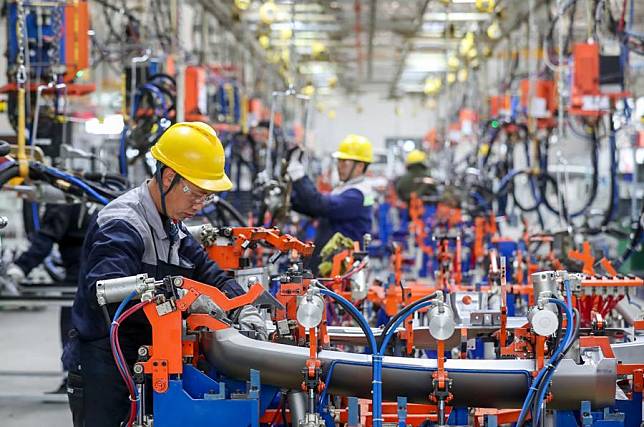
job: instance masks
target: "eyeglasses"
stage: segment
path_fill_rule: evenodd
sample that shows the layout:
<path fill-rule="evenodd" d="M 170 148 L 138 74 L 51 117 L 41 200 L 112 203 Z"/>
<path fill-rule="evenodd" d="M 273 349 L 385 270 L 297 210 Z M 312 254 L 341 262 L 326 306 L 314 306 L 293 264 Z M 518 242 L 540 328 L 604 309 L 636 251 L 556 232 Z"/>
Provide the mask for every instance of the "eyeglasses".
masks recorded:
<path fill-rule="evenodd" d="M 191 194 L 191 200 L 196 203 L 201 204 L 208 204 L 214 202 L 217 196 L 216 193 L 212 193 L 200 194 L 197 190 L 193 190 L 185 180 L 183 180 L 183 186 L 182 190 L 184 194 Z"/>

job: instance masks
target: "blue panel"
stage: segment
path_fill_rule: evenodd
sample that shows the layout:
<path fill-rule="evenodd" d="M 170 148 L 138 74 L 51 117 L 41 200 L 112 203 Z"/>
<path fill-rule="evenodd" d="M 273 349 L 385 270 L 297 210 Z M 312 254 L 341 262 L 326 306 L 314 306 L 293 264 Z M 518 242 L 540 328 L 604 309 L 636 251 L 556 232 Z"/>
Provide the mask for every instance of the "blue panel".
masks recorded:
<path fill-rule="evenodd" d="M 631 400 L 615 400 L 615 407 L 617 411 L 624 413 L 625 417 L 624 424 L 625 427 L 639 427 L 641 424 L 643 419 L 642 404 L 642 392 L 634 392 L 632 395 Z"/>
<path fill-rule="evenodd" d="M 183 380 L 183 388 L 193 399 L 203 399 L 205 393 L 210 393 L 214 394 L 219 392 L 219 383 L 215 381 L 191 365 L 184 365 Z"/>
<path fill-rule="evenodd" d="M 406 427 L 407 423 L 406 424 L 407 414 L 407 398 L 405 397 L 398 397 L 397 400 L 398 425 L 398 427 Z"/>
<path fill-rule="evenodd" d="M 259 402 L 255 400 L 212 400 L 194 399 L 183 389 L 182 380 L 170 380 L 167 393 L 154 393 L 154 421 L 155 427 L 174 427 L 182 425 L 194 426 L 211 425 L 215 419 L 218 425 L 246 427 L 259 427 Z"/>
<path fill-rule="evenodd" d="M 356 397 L 348 397 L 348 421 L 347 423 L 349 427 L 354 427 L 359 425 L 360 419 L 359 402 Z"/>
<path fill-rule="evenodd" d="M 571 411 L 555 411 L 555 425 L 558 427 L 578 427 L 578 424 L 573 412 Z"/>
<path fill-rule="evenodd" d="M 449 416 L 447 423 L 449 425 L 468 425 L 469 419 L 469 413 L 468 408 L 453 408 Z"/>

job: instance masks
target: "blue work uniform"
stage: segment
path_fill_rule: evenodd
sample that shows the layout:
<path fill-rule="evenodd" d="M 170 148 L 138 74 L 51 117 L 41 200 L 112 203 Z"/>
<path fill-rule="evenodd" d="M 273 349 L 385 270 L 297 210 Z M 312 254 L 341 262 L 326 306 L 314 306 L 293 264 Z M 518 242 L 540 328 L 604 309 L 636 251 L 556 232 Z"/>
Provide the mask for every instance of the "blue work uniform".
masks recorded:
<path fill-rule="evenodd" d="M 75 425 L 115 427 L 126 418 L 130 404 L 126 387 L 118 372 L 110 349 L 107 324 L 96 299 L 96 281 L 145 273 L 159 280 L 169 275 L 179 275 L 216 286 L 231 298 L 244 293 L 233 278 L 217 268 L 216 264 L 209 259 L 204 249 L 187 231 L 182 223 L 172 224 L 167 218 L 163 221 L 152 199 L 146 182 L 109 203 L 90 223 L 82 251 L 78 290 L 73 307 L 72 318 L 77 337 L 64 356 L 75 359 L 78 370 L 73 377 L 70 372 L 68 391 Z M 127 319 L 119 328 L 120 345 L 128 363 L 131 367 L 137 359 L 137 350 L 141 345 L 151 344 L 151 327 L 144 313 L 140 310 Z M 108 312 L 113 316 L 118 304 L 108 304 Z"/>
<path fill-rule="evenodd" d="M 314 251 L 307 263 L 307 267 L 316 271 L 320 263 L 320 252 L 324 246 L 337 231 L 355 241 L 362 241 L 364 234 L 371 232 L 372 224 L 372 207 L 374 203 L 374 197 L 371 184 L 366 177 L 360 176 L 348 181 L 337 187 L 329 194 L 323 194 L 318 192 L 311 180 L 306 175 L 293 183 L 292 204 L 294 210 L 303 214 L 319 219 Z"/>

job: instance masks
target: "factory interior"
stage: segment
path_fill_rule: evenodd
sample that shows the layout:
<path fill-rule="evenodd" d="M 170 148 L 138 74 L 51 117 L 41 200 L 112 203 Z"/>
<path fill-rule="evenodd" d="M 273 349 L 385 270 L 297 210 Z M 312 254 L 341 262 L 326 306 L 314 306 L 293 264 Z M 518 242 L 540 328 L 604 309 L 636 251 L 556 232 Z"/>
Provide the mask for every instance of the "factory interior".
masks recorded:
<path fill-rule="evenodd" d="M 238 427 L 426 427 L 435 426 L 644 427 L 644 0 L 5 0 L 0 2 L 0 321 L 0 425 L 4 427 Z"/>

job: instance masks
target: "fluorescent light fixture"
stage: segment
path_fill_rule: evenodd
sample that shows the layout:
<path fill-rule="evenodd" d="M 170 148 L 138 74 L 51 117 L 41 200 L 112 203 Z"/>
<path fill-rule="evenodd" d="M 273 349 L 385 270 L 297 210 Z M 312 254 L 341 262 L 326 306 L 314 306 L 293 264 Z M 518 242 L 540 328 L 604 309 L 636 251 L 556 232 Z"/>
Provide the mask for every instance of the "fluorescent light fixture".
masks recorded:
<path fill-rule="evenodd" d="M 451 13 L 437 12 L 433 12 L 424 14 L 424 21 L 484 21 L 490 18 L 490 14 L 486 13 L 468 12 L 455 12 Z"/>
<path fill-rule="evenodd" d="M 97 118 L 92 118 L 85 122 L 85 131 L 90 134 L 101 135 L 117 135 L 121 133 L 124 127 L 124 123 L 123 116 L 119 114 L 112 114 L 105 117 L 102 122 Z"/>

